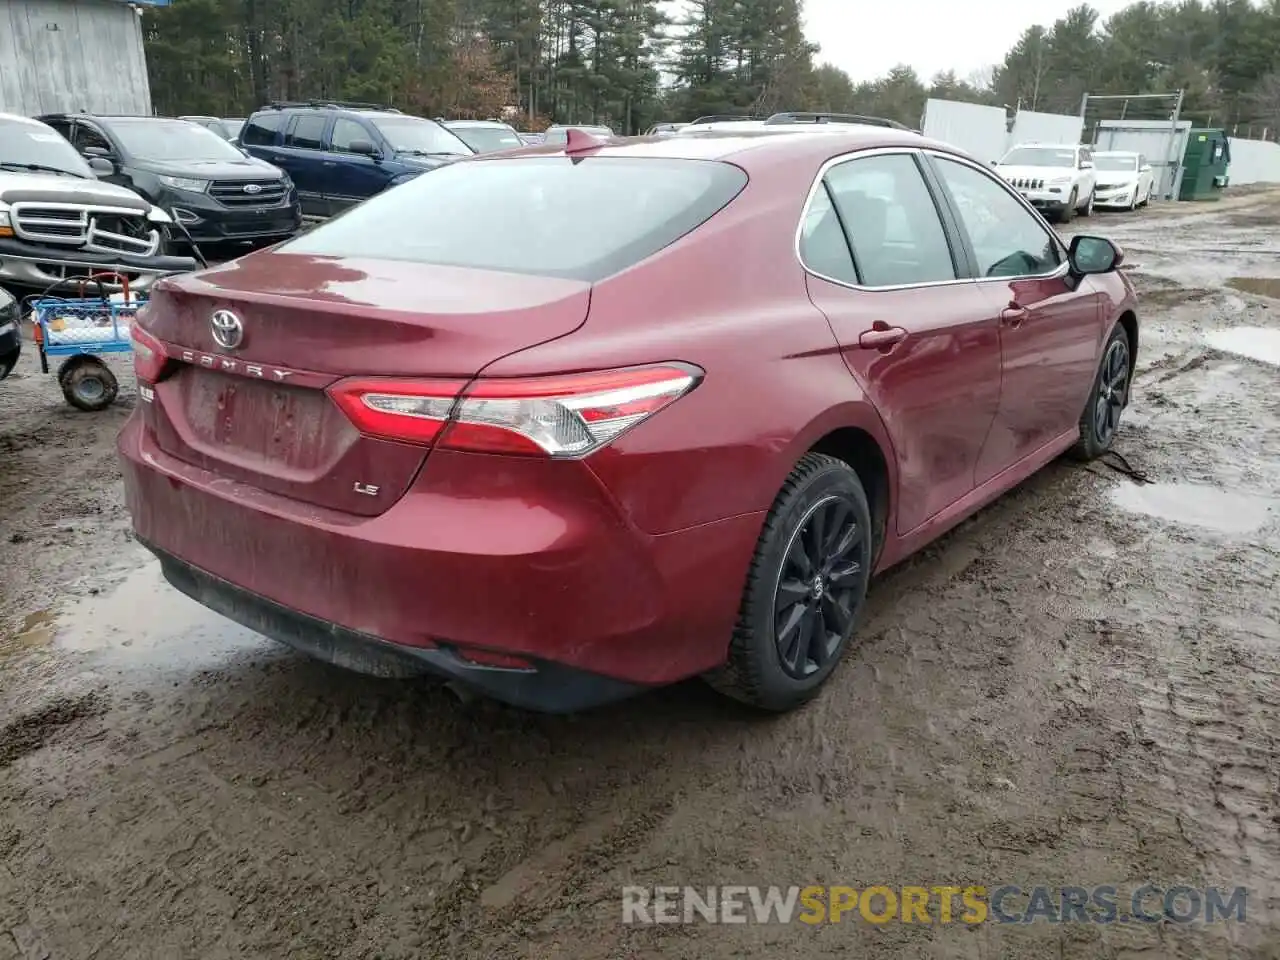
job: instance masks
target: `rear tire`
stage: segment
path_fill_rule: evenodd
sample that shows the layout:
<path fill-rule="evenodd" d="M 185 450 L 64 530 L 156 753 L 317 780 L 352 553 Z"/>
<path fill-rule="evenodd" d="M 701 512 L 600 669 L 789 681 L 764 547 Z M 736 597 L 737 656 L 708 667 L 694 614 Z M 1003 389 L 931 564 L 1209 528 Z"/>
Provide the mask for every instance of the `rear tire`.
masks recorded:
<path fill-rule="evenodd" d="M 813 697 L 836 669 L 861 618 L 872 561 L 872 529 L 868 502 L 859 476 L 846 462 L 812 452 L 800 460 L 783 485 L 765 521 L 750 568 L 726 664 L 705 676 L 710 685 L 725 695 L 766 711 L 782 712 L 797 707 Z"/>
<path fill-rule="evenodd" d="M 1131 365 L 1131 349 L 1127 333 L 1123 326 L 1117 324 L 1107 342 L 1095 380 L 1079 422 L 1080 437 L 1071 452 L 1075 458 L 1086 461 L 1096 459 L 1112 447 L 1123 411 L 1128 404 L 1132 378 Z"/>
<path fill-rule="evenodd" d="M 59 380 L 65 400 L 72 406 L 82 411 L 93 412 L 103 410 L 114 402 L 118 393 L 118 381 L 107 365 L 95 358 L 81 356 L 71 358 L 59 373 Z"/>

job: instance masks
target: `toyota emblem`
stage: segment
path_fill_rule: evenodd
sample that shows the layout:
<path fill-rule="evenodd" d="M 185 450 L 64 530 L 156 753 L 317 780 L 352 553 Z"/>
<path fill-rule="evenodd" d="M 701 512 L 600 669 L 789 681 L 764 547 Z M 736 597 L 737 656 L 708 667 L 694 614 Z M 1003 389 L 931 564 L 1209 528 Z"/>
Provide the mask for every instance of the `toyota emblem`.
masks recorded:
<path fill-rule="evenodd" d="M 219 310 L 213 313 L 211 320 L 211 330 L 214 341 L 222 348 L 230 350 L 235 349 L 240 346 L 244 338 L 244 328 L 241 319 L 229 310 Z"/>
<path fill-rule="evenodd" d="M 243 188 L 243 192 L 250 195 L 256 195 L 262 192 L 262 186 L 255 183 L 245 184 Z"/>

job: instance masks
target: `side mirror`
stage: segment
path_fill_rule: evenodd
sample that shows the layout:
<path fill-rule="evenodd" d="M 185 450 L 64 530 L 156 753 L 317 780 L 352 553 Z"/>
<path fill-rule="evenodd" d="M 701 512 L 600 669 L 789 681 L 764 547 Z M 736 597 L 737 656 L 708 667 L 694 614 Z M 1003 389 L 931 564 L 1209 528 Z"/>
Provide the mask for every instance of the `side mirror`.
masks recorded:
<path fill-rule="evenodd" d="M 100 147 L 85 147 L 82 151 L 82 155 L 88 158 L 96 157 L 105 158 L 109 157 L 109 151 Z"/>
<path fill-rule="evenodd" d="M 1080 169 L 1093 169 L 1095 165 L 1092 161 L 1085 160 L 1080 163 Z"/>
<path fill-rule="evenodd" d="M 371 142 L 366 140 L 358 140 L 351 142 L 349 148 L 350 152 L 357 154 L 371 157 L 376 156 L 377 152 L 375 145 Z"/>
<path fill-rule="evenodd" d="M 116 171 L 116 167 L 113 162 L 101 156 L 94 155 L 88 158 L 88 164 L 92 172 L 99 177 L 108 176 L 113 175 Z"/>
<path fill-rule="evenodd" d="M 1082 235 L 1077 235 L 1071 239 L 1069 250 L 1070 271 L 1078 276 L 1101 274 L 1112 272 L 1120 266 L 1124 258 L 1123 251 L 1115 244 L 1106 238 Z"/>

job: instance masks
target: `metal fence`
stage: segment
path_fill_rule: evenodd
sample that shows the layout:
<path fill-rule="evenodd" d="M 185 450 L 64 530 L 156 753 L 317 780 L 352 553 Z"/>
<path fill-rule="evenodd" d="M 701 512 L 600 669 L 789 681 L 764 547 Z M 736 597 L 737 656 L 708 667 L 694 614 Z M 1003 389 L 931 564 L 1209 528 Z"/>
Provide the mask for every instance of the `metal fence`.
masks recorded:
<path fill-rule="evenodd" d="M 1100 150 L 1120 150 L 1137 152 L 1146 156 L 1153 167 L 1155 196 L 1160 199 L 1172 199 L 1178 196 L 1187 132 L 1192 124 L 1181 117 L 1183 90 L 1169 93 L 1122 95 L 1084 95 L 1081 104 L 1082 140 Z"/>

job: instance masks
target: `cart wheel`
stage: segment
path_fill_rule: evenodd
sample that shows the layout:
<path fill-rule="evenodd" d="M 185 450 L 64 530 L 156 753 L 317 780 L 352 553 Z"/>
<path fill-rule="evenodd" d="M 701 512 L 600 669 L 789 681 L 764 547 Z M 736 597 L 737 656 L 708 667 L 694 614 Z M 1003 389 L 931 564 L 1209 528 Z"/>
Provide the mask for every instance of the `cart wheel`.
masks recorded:
<path fill-rule="evenodd" d="M 103 362 L 95 358 L 81 355 L 70 359 L 63 365 L 58 377 L 65 398 L 69 404 L 80 410 L 92 412 L 104 409 L 115 401 L 118 391 L 117 378 Z"/>

